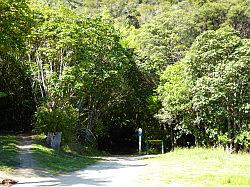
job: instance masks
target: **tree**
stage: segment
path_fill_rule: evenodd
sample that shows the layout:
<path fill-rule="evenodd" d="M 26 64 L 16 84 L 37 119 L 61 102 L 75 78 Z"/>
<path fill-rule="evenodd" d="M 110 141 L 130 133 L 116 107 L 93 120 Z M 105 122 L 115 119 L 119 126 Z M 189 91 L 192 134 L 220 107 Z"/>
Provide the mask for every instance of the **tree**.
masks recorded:
<path fill-rule="evenodd" d="M 249 84 L 249 40 L 240 38 L 235 31 L 228 27 L 213 31 L 208 31 L 201 34 L 193 44 L 182 63 L 177 63 L 167 68 L 161 77 L 161 83 L 157 90 L 158 96 L 162 104 L 162 108 L 157 116 L 164 122 L 171 120 L 176 121 L 177 127 L 185 128 L 196 136 L 196 141 L 201 144 L 210 145 L 218 144 L 221 136 L 228 135 L 228 145 L 230 149 L 238 147 L 237 141 L 237 137 L 249 130 L 249 125 L 248 116 L 249 110 L 248 106 L 249 98 L 248 90 Z"/>
<path fill-rule="evenodd" d="M 216 2 L 209 2 L 204 4 L 200 7 L 198 8 L 194 18 L 196 23 L 197 23 L 198 27 L 200 27 L 202 31 L 211 30 L 216 30 L 220 28 L 223 23 L 225 23 L 225 22 L 227 18 L 227 14 L 230 4 L 231 3 L 225 2 L 218 2 L 214 1 Z"/>
<path fill-rule="evenodd" d="M 215 136 L 221 133 L 228 133 L 230 148 L 235 145 L 233 143 L 237 134 L 241 132 L 242 129 L 248 128 L 247 115 L 248 111 L 245 108 L 248 102 L 249 97 L 247 93 L 249 78 L 249 49 L 248 51 L 249 41 L 240 39 L 234 31 L 227 28 L 216 31 L 210 31 L 206 32 L 199 37 L 190 50 L 190 52 L 186 59 L 190 66 L 190 70 L 193 76 L 196 80 L 196 84 L 193 89 L 193 108 L 196 113 L 200 123 L 208 125 L 205 129 L 208 131 L 212 129 L 216 131 Z"/>
<path fill-rule="evenodd" d="M 172 148 L 174 148 L 177 139 L 184 133 L 192 132 L 190 128 L 188 128 L 188 123 L 189 123 L 188 119 L 191 106 L 191 102 L 192 94 L 191 95 L 192 81 L 190 73 L 189 75 L 188 67 L 187 63 L 179 62 L 174 64 L 167 67 L 165 71 L 161 74 L 160 83 L 156 91 L 158 99 L 161 103 L 162 107 L 156 116 L 168 129 L 171 143 L 172 141 Z"/>
<path fill-rule="evenodd" d="M 167 66 L 176 62 L 183 58 L 186 52 L 191 45 L 194 40 L 199 33 L 192 17 L 193 11 L 189 3 L 184 9 L 179 3 L 178 8 L 174 7 L 170 7 L 161 14 L 157 15 L 153 20 L 144 25 L 141 29 L 140 33 L 137 37 L 138 48 L 135 49 L 141 59 L 139 66 L 146 72 L 152 72 L 151 76 L 161 73 Z"/>
<path fill-rule="evenodd" d="M 25 44 L 26 36 L 30 33 L 32 22 L 32 15 L 30 10 L 25 0 L 16 1 L 8 0 L 1 0 L 0 3 L 0 81 L 0 90 L 5 92 L 5 97 L 1 99 L 1 107 L 0 116 L 1 120 L 0 124 L 0 128 L 6 130 L 19 130 L 31 129 L 31 117 L 34 111 L 34 106 L 30 81 L 26 73 L 27 68 L 22 62 L 22 58 L 24 54 L 25 48 Z"/>
<path fill-rule="evenodd" d="M 243 38 L 250 38 L 250 11 L 249 6 L 250 2 L 249 0 L 245 1 L 239 0 L 234 2 L 233 6 L 231 6 L 228 12 L 227 17 L 227 22 L 236 30 L 240 32 L 240 36 Z"/>
<path fill-rule="evenodd" d="M 128 65 L 128 58 L 125 49 L 119 44 L 120 40 L 119 36 L 110 22 L 99 17 L 93 18 L 86 17 L 84 14 L 80 14 L 75 11 L 63 6 L 57 7 L 50 7 L 42 4 L 43 10 L 38 6 L 38 10 L 41 12 L 37 15 L 38 25 L 33 31 L 30 37 L 29 45 L 30 49 L 28 53 L 28 62 L 32 69 L 34 85 L 38 101 L 45 102 L 48 110 L 65 110 L 69 107 L 77 108 L 79 113 L 78 128 L 85 128 L 93 132 L 102 126 L 104 121 L 105 115 L 113 105 L 119 103 L 122 98 L 123 90 L 127 87 L 123 75 Z"/>
<path fill-rule="evenodd" d="M 1 0 L 0 3 L 0 51 L 6 53 L 13 55 L 17 55 L 18 54 L 20 50 L 24 48 L 25 37 L 30 31 L 32 20 L 31 12 L 25 0 L 14 1 L 12 0 Z"/>

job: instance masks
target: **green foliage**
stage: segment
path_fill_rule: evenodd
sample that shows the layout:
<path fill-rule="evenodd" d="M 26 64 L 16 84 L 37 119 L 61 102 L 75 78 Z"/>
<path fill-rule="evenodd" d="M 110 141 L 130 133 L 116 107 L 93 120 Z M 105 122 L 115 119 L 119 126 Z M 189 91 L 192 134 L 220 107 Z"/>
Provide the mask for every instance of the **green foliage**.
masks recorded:
<path fill-rule="evenodd" d="M 241 149 L 242 149 L 246 151 L 249 151 L 250 149 L 250 133 L 249 131 L 245 131 L 240 133 L 235 137 L 234 143 L 235 143 L 241 146 L 240 150 Z"/>
<path fill-rule="evenodd" d="M 223 133 L 227 133 L 229 142 L 236 138 L 236 134 L 243 129 L 248 129 L 248 119 L 247 115 L 249 111 L 243 107 L 248 103 L 249 95 L 247 91 L 249 79 L 249 41 L 239 38 L 233 29 L 228 28 L 224 28 L 216 31 L 209 31 L 205 32 L 198 37 L 183 60 L 186 63 L 177 63 L 167 68 L 161 77 L 161 83 L 157 91 L 162 104 L 162 108 L 159 114 L 162 121 L 169 121 L 170 118 L 181 124 L 185 124 L 188 129 L 195 134 L 197 140 L 201 137 L 205 144 L 216 144 L 217 140 L 225 142 Z M 223 135 L 218 137 L 219 133 Z"/>
<path fill-rule="evenodd" d="M 32 20 L 31 12 L 26 2 L 26 0 L 20 0 L 16 1 L 10 0 L 1 0 L 0 3 L 0 51 L 6 53 L 11 53 L 14 55 L 13 53 L 17 53 L 20 50 L 24 48 L 25 36 L 26 35 L 30 32 Z"/>
<path fill-rule="evenodd" d="M 19 130 L 30 129 L 31 125 L 31 117 L 34 109 L 34 105 L 32 95 L 29 79 L 26 74 L 26 66 L 22 63 L 21 58 L 23 58 L 25 47 L 26 36 L 30 33 L 31 29 L 32 21 L 32 15 L 27 3 L 25 0 L 20 0 L 16 1 L 12 0 L 1 0 L 0 3 L 0 81 L 0 90 L 8 95 L 1 94 L 0 98 L 0 109 L 1 107 L 0 116 L 1 119 L 0 124 L 0 128 L 3 130 L 11 130 L 9 131 Z M 5 96 L 4 98 L 1 96 Z"/>
<path fill-rule="evenodd" d="M 169 8 L 163 13 L 158 15 L 151 21 L 145 24 L 140 30 L 141 30 L 137 37 L 138 48 L 137 51 L 142 59 L 139 65 L 144 71 L 148 72 L 157 73 L 161 72 L 170 64 L 174 63 L 178 61 L 184 56 L 186 51 L 190 46 L 195 38 L 199 33 L 193 21 L 191 8 L 188 4 L 185 9 L 180 7 L 173 7 Z M 184 16 L 178 16 L 182 14 Z"/>
<path fill-rule="evenodd" d="M 17 144 L 16 137 L 13 135 L 0 135 L 0 171 L 6 172 L 10 172 L 11 171 L 16 167 L 18 163 L 17 158 Z"/>
<path fill-rule="evenodd" d="M 76 127 L 78 114 L 77 110 L 72 107 L 73 106 L 69 106 L 62 108 L 58 108 L 50 109 L 45 106 L 41 106 L 37 109 L 36 116 L 36 127 L 35 127 L 38 132 L 62 132 L 63 134 L 63 138 L 64 142 L 69 143 L 72 138 Z"/>
<path fill-rule="evenodd" d="M 231 6 L 228 12 L 227 17 L 227 22 L 236 30 L 240 32 L 241 37 L 246 38 L 250 38 L 250 10 L 249 6 L 250 2 L 249 0 L 244 1 L 242 0 L 238 0 L 234 2 L 233 6 Z"/>
<path fill-rule="evenodd" d="M 3 92 L 0 92 L 0 97 L 5 97 L 9 95 Z"/>
<path fill-rule="evenodd" d="M 161 73 L 168 65 L 176 62 L 182 59 L 198 35 L 207 30 L 216 30 L 227 25 L 232 27 L 239 32 L 242 37 L 248 38 L 249 30 L 249 6 L 247 6 L 247 2 L 239 0 L 240 1 L 204 1 L 199 5 L 196 4 L 189 1 L 183 1 L 172 4 L 165 4 L 154 17 L 144 24 L 140 28 L 135 31 L 129 31 L 126 36 L 130 41 L 128 42 L 131 47 L 135 48 L 135 52 L 139 55 L 138 66 L 148 74 L 150 71 L 152 77 L 154 76 L 158 77 L 155 73 Z"/>
<path fill-rule="evenodd" d="M 218 140 L 220 144 L 225 145 L 229 142 L 228 135 L 228 133 L 224 133 L 226 134 L 220 135 L 218 136 Z"/>
<path fill-rule="evenodd" d="M 179 62 L 172 65 L 168 66 L 161 76 L 160 80 L 160 84 L 157 89 L 158 97 L 162 104 L 163 108 L 160 112 L 159 117 L 163 120 L 173 119 L 177 117 L 180 111 L 181 112 L 187 109 L 190 105 L 190 88 L 192 84 L 190 75 L 189 75 L 188 71 L 188 67 L 186 63 Z"/>
<path fill-rule="evenodd" d="M 192 98 L 193 107 L 200 119 L 200 123 L 210 124 L 209 128 L 217 128 L 225 134 L 226 130 L 229 134 L 229 139 L 233 139 L 239 130 L 247 127 L 247 115 L 249 111 L 243 109 L 248 100 L 249 96 L 246 90 L 247 90 L 249 79 L 249 57 L 248 42 L 250 41 L 240 39 L 234 32 L 227 29 L 221 29 L 217 31 L 209 31 L 200 36 L 192 47 L 187 60 L 190 65 L 190 69 L 196 80 L 196 84 L 193 88 L 193 100 Z"/>
<path fill-rule="evenodd" d="M 89 133 L 93 133 L 98 135 L 105 134 L 104 130 L 110 125 L 109 119 L 115 118 L 113 112 L 115 107 L 120 106 L 123 101 L 123 98 L 127 96 L 128 86 L 125 78 L 125 74 L 129 66 L 129 55 L 125 49 L 120 45 L 120 37 L 110 21 L 100 17 L 96 17 L 90 18 L 83 13 L 78 12 L 71 10 L 64 6 L 56 7 L 50 7 L 43 4 L 33 8 L 41 12 L 37 18 L 38 25 L 33 31 L 30 36 L 29 44 L 28 61 L 32 68 L 31 72 L 33 77 L 36 98 L 40 101 L 42 106 L 47 105 L 45 109 L 42 107 L 38 114 L 42 116 L 46 116 L 47 112 L 51 114 L 51 118 L 48 122 L 45 117 L 41 118 L 38 126 L 47 126 L 51 129 L 54 129 L 49 126 L 57 127 L 56 123 L 62 124 L 61 120 L 52 116 L 63 116 L 69 105 L 78 110 L 78 119 L 77 132 L 87 128 Z M 64 125 L 60 125 L 62 131 Z M 54 123 L 54 126 L 49 124 Z"/>
<path fill-rule="evenodd" d="M 230 3 L 226 2 L 219 2 L 221 3 L 215 2 L 208 2 L 210 3 L 206 3 L 198 9 L 195 15 L 195 21 L 201 29 L 202 31 L 211 30 L 215 30 L 219 29 L 222 24 L 226 21 L 227 17 L 227 12 L 230 5 Z"/>
<path fill-rule="evenodd" d="M 134 129 L 140 126 L 145 130 L 145 134 L 153 139 L 174 136 L 179 137 L 182 133 L 187 132 L 195 134 L 198 142 L 206 144 L 217 144 L 221 136 L 227 134 L 228 141 L 242 142 L 241 133 L 249 130 L 249 124 L 247 116 L 249 112 L 248 91 L 249 83 L 249 45 L 250 21 L 249 0 L 234 0 L 230 1 L 212 0 L 133 0 L 127 1 L 117 0 L 87 1 L 52 0 L 46 1 L 32 0 L 29 4 L 24 0 L 15 1 L 11 0 L 0 0 L 0 108 L 1 128 L 18 129 L 23 129 L 32 127 L 30 117 L 37 107 L 37 127 L 44 131 L 66 130 L 71 128 L 72 132 L 68 137 L 73 136 L 86 128 L 94 137 L 101 138 L 109 137 L 112 129 L 130 127 Z"/>
<path fill-rule="evenodd" d="M 215 67 L 224 61 L 227 60 L 234 51 L 242 42 L 235 32 L 229 28 L 224 28 L 226 29 L 221 29 L 216 32 L 212 31 L 209 31 L 205 32 L 199 36 L 196 40 L 196 41 L 192 46 L 187 57 L 186 58 L 188 62 L 191 66 L 192 74 L 193 76 L 200 77 L 204 75 L 208 75 L 208 77 L 211 73 L 215 72 Z"/>

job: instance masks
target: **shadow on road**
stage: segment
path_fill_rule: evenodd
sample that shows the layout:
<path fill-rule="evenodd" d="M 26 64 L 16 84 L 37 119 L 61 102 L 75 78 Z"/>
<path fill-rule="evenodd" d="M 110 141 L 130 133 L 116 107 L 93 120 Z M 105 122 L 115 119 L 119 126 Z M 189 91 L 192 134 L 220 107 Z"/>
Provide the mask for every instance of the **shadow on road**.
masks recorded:
<path fill-rule="evenodd" d="M 130 181 L 134 181 L 138 179 L 138 175 L 144 170 L 147 165 L 140 160 L 128 158 L 112 157 L 107 157 L 98 163 L 88 167 L 86 169 L 64 175 L 58 176 L 45 177 L 25 178 L 20 178 L 17 186 L 116 186 L 119 184 L 127 184 L 129 186 Z"/>

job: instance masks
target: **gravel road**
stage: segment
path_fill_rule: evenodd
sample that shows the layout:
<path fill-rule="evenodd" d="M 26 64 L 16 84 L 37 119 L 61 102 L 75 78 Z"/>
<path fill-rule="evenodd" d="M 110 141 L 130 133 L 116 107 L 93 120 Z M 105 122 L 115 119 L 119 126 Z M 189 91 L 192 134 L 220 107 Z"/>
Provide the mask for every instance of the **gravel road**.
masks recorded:
<path fill-rule="evenodd" d="M 91 187 L 136 187 L 140 186 L 147 187 L 155 187 L 166 186 L 160 181 L 153 178 L 149 180 L 145 181 L 144 173 L 148 170 L 153 170 L 154 166 L 152 166 L 146 163 L 145 160 L 148 156 L 122 156 L 102 157 L 100 161 L 97 163 L 81 170 L 63 175 L 55 176 L 40 170 L 36 166 L 36 161 L 33 157 L 31 148 L 32 142 L 31 136 L 27 135 L 21 135 L 18 137 L 19 143 L 19 158 L 20 166 L 14 172 L 11 176 L 5 176 L 18 181 L 19 182 L 13 186 L 21 187 L 52 186 Z"/>
<path fill-rule="evenodd" d="M 34 176 L 34 172 L 29 178 L 26 174 L 25 176 L 17 175 L 14 179 L 20 181 L 15 186 L 19 187 L 23 186 L 27 187 L 32 186 L 54 186 L 91 187 L 123 187 L 154 186 L 163 186 L 157 181 L 151 181 L 147 185 L 143 179 L 143 174 L 146 169 L 153 169 L 142 160 L 142 157 L 106 157 L 101 161 L 82 170 L 65 175 L 57 176 Z"/>

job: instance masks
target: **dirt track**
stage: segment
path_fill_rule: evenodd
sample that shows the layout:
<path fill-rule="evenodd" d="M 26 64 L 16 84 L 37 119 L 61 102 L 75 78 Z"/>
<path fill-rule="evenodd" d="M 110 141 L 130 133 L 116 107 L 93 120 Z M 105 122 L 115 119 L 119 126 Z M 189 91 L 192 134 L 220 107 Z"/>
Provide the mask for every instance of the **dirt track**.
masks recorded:
<path fill-rule="evenodd" d="M 143 159 L 146 158 L 141 156 L 133 157 L 125 157 L 121 156 L 107 157 L 102 158 L 101 161 L 82 170 L 70 173 L 65 175 L 55 176 L 39 170 L 36 166 L 36 162 L 32 155 L 31 145 L 32 141 L 30 136 L 22 136 L 18 138 L 20 139 L 19 148 L 20 156 L 19 154 L 20 167 L 16 170 L 12 176 L 10 176 L 13 180 L 18 180 L 18 184 L 14 185 L 18 187 L 45 186 L 53 186 L 94 187 L 133 187 L 144 186 L 148 187 L 157 186 L 157 187 L 164 186 L 162 182 L 158 180 L 152 180 L 145 182 L 143 175 L 145 171 L 152 168 L 152 166 L 147 165 Z"/>
<path fill-rule="evenodd" d="M 131 187 L 142 186 L 143 179 L 142 175 L 145 169 L 147 169 L 147 165 L 143 161 L 135 157 L 108 157 L 102 161 L 94 165 L 88 167 L 82 170 L 65 175 L 59 176 L 49 176 L 45 177 L 37 176 L 32 175 L 31 177 L 25 176 L 17 176 L 14 178 L 20 182 L 16 186 L 87 186 L 91 187 L 96 186 L 101 186 L 120 187 L 127 186 Z M 147 186 L 152 186 L 151 184 Z"/>

